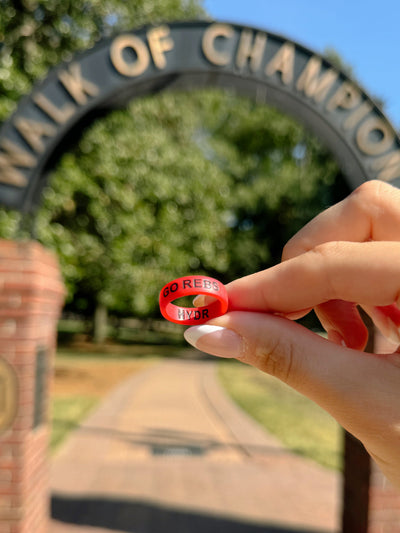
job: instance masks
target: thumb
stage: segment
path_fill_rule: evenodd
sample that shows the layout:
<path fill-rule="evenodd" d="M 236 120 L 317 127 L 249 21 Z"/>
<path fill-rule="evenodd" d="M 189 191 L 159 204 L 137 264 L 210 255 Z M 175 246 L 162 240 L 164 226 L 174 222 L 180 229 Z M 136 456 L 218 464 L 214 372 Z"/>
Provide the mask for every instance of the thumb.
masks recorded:
<path fill-rule="evenodd" d="M 333 343 L 287 319 L 264 313 L 242 312 L 230 312 L 201 326 L 190 327 L 185 333 L 186 340 L 200 350 L 217 356 L 236 358 L 278 378 L 317 403 L 327 411 L 344 427 L 365 443 L 372 437 L 387 429 L 387 423 L 399 422 L 399 401 L 388 402 L 389 390 L 398 390 L 399 376 L 399 368 L 387 358 L 357 351 Z"/>
<path fill-rule="evenodd" d="M 343 366 L 342 356 L 347 350 L 327 340 L 292 321 L 272 314 L 242 311 L 234 311 L 212 320 L 206 324 L 189 328 L 184 333 L 186 340 L 201 351 L 224 358 L 236 358 L 265 372 L 279 379 L 308 396 L 318 395 L 317 389 L 323 388 L 325 397 L 326 389 L 338 385 L 338 374 L 347 373 Z"/>

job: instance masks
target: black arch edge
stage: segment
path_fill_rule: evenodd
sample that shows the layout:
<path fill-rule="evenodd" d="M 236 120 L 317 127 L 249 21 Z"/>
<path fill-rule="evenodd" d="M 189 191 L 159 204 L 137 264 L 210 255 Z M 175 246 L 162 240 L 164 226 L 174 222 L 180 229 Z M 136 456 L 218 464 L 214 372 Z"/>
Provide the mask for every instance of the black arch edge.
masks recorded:
<path fill-rule="evenodd" d="M 12 121 L 28 105 L 33 104 L 32 95 L 41 90 L 49 83 L 54 82 L 58 72 L 74 62 L 78 62 L 95 52 L 109 45 L 120 34 L 142 35 L 149 29 L 165 24 L 174 29 L 206 26 L 216 23 L 230 25 L 236 30 L 242 31 L 248 29 L 254 32 L 262 32 L 279 41 L 293 43 L 294 47 L 309 56 L 319 57 L 323 66 L 336 71 L 342 80 L 351 82 L 360 92 L 363 98 L 389 127 L 400 148 L 400 138 L 396 130 L 379 105 L 369 95 L 360 84 L 349 77 L 343 70 L 339 69 L 321 54 L 288 37 L 257 26 L 244 25 L 224 20 L 203 19 L 185 21 L 161 21 L 126 30 L 105 38 L 102 38 L 89 49 L 73 54 L 70 60 L 64 61 L 49 70 L 45 78 L 36 82 L 29 93 L 21 98 L 16 109 L 0 128 L 0 138 L 6 135 L 8 129 L 12 127 Z M 250 76 L 244 76 L 232 71 L 223 72 L 217 67 L 211 66 L 207 72 L 199 72 L 199 76 L 247 80 L 248 85 L 266 87 L 295 101 L 308 113 L 297 113 L 292 108 L 290 112 L 278 99 L 272 103 L 268 98 L 264 104 L 275 106 L 281 111 L 298 120 L 315 134 L 320 135 L 311 124 L 310 117 L 316 118 L 331 135 L 322 136 L 326 146 L 332 150 L 352 188 L 369 179 L 368 172 L 360 161 L 355 149 L 338 133 L 338 128 L 304 98 L 297 98 L 294 92 L 282 86 L 278 87 L 268 83 L 267 79 L 262 82 Z M 106 105 L 113 99 L 111 95 L 105 99 L 92 102 L 81 108 L 61 129 L 48 146 L 44 154 L 39 155 L 38 164 L 33 171 L 33 185 L 28 185 L 21 211 L 28 212 L 35 210 L 38 206 L 40 197 L 48 175 L 62 154 L 70 147 L 72 138 L 76 140 L 75 133 L 82 129 L 82 125 L 88 125 L 101 116 L 105 115 L 116 107 Z M 144 81 L 145 85 L 163 79 L 181 79 L 187 76 L 196 74 L 195 70 L 191 72 L 162 73 Z M 157 90 L 140 93 L 141 83 L 134 80 L 129 87 L 138 90 L 139 94 L 128 97 L 126 102 L 138 97 L 168 89 L 170 84 L 161 83 Z M 339 156 L 346 152 L 352 156 L 352 164 L 346 163 Z M 343 145 L 339 152 L 332 149 L 333 140 L 339 141 Z M 224 87 L 224 84 L 206 84 L 202 87 Z M 400 179 L 390 182 L 400 187 Z M 238 94 L 246 94 L 238 90 Z M 191 90 L 197 88 L 194 84 Z"/>

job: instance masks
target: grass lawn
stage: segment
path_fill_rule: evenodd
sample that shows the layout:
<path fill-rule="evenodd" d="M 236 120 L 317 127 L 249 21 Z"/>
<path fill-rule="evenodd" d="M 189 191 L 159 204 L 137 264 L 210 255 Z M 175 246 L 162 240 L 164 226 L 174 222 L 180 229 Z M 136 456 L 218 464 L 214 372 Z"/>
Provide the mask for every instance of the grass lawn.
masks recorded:
<path fill-rule="evenodd" d="M 158 360 L 156 357 L 136 358 L 130 358 L 129 356 L 117 357 L 111 354 L 79 354 L 60 351 L 56 356 L 54 377 L 52 389 L 51 408 L 51 416 L 52 430 L 50 446 L 51 452 L 54 453 L 70 431 L 77 427 L 80 423 L 98 403 L 100 399 L 110 392 L 114 387 L 129 375 L 147 368 Z"/>
<path fill-rule="evenodd" d="M 327 467 L 334 469 L 340 469 L 342 465 L 341 449 L 342 445 L 342 433 L 340 427 L 332 417 L 315 404 L 279 381 L 253 368 L 235 361 L 221 361 L 219 365 L 219 379 L 226 390 L 238 405 L 293 451 L 299 454 L 310 458 Z"/>
<path fill-rule="evenodd" d="M 57 448 L 63 441 L 68 433 L 72 430 L 78 427 L 80 421 L 83 420 L 90 411 L 97 403 L 97 399 L 95 397 L 76 395 L 78 396 L 60 396 L 62 397 L 53 396 L 51 415 L 52 419 L 52 425 L 50 445 L 51 452 L 55 452 Z"/>

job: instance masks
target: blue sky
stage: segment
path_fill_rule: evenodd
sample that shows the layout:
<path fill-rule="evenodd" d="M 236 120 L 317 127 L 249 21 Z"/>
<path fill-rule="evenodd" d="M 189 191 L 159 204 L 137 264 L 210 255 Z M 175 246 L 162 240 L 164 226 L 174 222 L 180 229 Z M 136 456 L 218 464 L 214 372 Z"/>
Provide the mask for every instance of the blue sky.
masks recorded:
<path fill-rule="evenodd" d="M 371 98 L 378 97 L 385 102 L 385 114 L 397 129 L 400 129 L 400 0 L 394 0 L 271 0 L 204 0 L 204 6 L 210 15 L 215 19 L 245 24 L 283 35 L 321 54 L 328 48 L 334 48 L 348 65 L 352 67 L 355 78 Z"/>

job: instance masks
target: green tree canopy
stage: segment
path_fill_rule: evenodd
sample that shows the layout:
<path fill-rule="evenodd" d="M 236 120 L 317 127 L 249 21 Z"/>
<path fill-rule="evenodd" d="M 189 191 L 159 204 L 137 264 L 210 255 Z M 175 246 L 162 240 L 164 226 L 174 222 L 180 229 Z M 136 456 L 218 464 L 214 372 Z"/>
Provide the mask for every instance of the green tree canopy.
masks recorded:
<path fill-rule="evenodd" d="M 142 316 L 157 313 L 157 297 L 160 287 L 174 277 L 197 272 L 212 274 L 225 281 L 269 266 L 278 260 L 283 243 L 302 225 L 332 200 L 332 189 L 338 170 L 327 152 L 294 121 L 272 109 L 222 91 L 202 91 L 190 93 L 167 93 L 134 101 L 123 111 L 116 111 L 93 125 L 83 136 L 74 150 L 64 156 L 45 194 L 44 204 L 39 214 L 39 238 L 57 251 L 76 307 L 91 310 L 98 302 L 116 312 L 131 313 Z"/>
<path fill-rule="evenodd" d="M 204 14 L 201 0 L 95 0 L 0 0 L 0 120 L 4 120 L 15 107 L 19 98 L 30 91 L 33 83 L 46 75 L 50 67 L 71 59 L 74 53 L 92 47 L 100 38 L 145 24 L 163 21 L 196 18 Z"/>
<path fill-rule="evenodd" d="M 198 119 L 198 110 L 192 97 L 164 95 L 133 102 L 126 111 L 117 111 L 95 124 L 84 136 L 75 150 L 65 155 L 45 195 L 44 205 L 39 214 L 39 237 L 50 246 L 57 249 L 62 260 L 65 274 L 73 293 L 75 286 L 92 301 L 95 295 L 106 306 L 114 310 L 144 315 L 155 310 L 156 296 L 161 286 L 174 276 L 193 270 L 225 272 L 229 266 L 226 245 L 227 226 L 225 222 L 227 206 L 229 201 L 229 177 L 204 156 L 200 148 L 192 138 Z"/>

